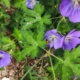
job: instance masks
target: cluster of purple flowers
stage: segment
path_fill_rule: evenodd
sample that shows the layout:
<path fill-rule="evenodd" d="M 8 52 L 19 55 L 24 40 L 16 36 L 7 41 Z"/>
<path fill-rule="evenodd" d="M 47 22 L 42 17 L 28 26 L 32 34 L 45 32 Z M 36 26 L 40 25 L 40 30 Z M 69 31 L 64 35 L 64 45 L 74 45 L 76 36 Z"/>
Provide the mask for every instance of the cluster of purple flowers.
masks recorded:
<path fill-rule="evenodd" d="M 80 35 L 80 31 L 75 31 L 75 29 L 71 30 L 66 36 L 63 36 L 58 33 L 56 29 L 52 29 L 54 30 L 50 30 L 45 33 L 45 37 L 44 37 L 48 42 L 48 44 L 50 48 L 54 47 L 55 49 L 62 48 L 65 50 L 66 49 L 70 50 L 74 48 L 79 44 L 80 44 L 80 37 L 79 39 Z"/>
<path fill-rule="evenodd" d="M 60 5 L 60 12 L 62 16 L 67 17 L 68 17 L 70 21 L 76 23 L 76 22 L 80 22 L 80 0 L 62 0 L 61 4 Z"/>
<path fill-rule="evenodd" d="M 6 53 L 8 52 L 0 51 L 0 68 L 1 68 L 10 64 L 11 60 L 11 58 L 10 54 Z"/>

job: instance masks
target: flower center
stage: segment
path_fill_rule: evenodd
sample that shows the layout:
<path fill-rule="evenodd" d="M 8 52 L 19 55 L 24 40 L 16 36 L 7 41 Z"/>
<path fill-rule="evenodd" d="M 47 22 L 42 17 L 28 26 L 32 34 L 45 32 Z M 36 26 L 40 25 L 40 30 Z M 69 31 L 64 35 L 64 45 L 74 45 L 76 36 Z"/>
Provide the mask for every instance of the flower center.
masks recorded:
<path fill-rule="evenodd" d="M 65 39 L 65 42 L 67 42 L 71 41 L 71 37 L 69 36 L 68 35 Z"/>
<path fill-rule="evenodd" d="M 35 0 L 31 0 L 33 5 L 34 4 L 37 2 Z"/>
<path fill-rule="evenodd" d="M 72 0 L 73 6 L 76 7 L 80 7 L 80 0 Z"/>
<path fill-rule="evenodd" d="M 57 39 L 55 35 L 51 35 L 50 37 L 50 41 L 53 41 Z"/>
<path fill-rule="evenodd" d="M 2 56 L 4 55 L 0 54 L 0 60 L 4 57 Z"/>

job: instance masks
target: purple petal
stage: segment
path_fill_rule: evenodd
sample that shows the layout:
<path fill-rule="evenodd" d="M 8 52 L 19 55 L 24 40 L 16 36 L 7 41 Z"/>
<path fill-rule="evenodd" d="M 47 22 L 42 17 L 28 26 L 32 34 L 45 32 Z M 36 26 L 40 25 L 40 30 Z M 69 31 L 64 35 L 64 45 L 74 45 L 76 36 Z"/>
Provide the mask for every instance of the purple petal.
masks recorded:
<path fill-rule="evenodd" d="M 63 46 L 65 38 L 65 37 L 64 35 L 61 39 L 61 44 L 60 42 L 61 48 Z"/>
<path fill-rule="evenodd" d="M 34 5 L 32 3 L 28 2 L 26 4 L 28 8 L 29 8 L 33 9 L 34 7 Z"/>
<path fill-rule="evenodd" d="M 45 33 L 45 37 L 47 35 L 56 34 L 57 32 L 57 30 L 55 29 L 51 30 L 49 30 Z"/>
<path fill-rule="evenodd" d="M 54 48 L 56 49 L 61 48 L 61 40 L 62 36 L 58 34 L 56 34 L 56 38 L 58 38 L 54 40 Z"/>
<path fill-rule="evenodd" d="M 64 51 L 67 47 L 68 50 L 72 50 L 70 49 L 75 48 L 79 43 L 80 45 L 80 39 L 76 37 L 72 37 L 72 40 L 66 43 L 64 40 L 63 47 Z"/>
<path fill-rule="evenodd" d="M 74 47 L 69 43 L 71 42 L 65 43 L 65 41 L 63 45 L 64 49 L 63 47 L 64 51 L 67 47 L 68 50 L 70 50 Z"/>
<path fill-rule="evenodd" d="M 10 64 L 11 60 L 10 55 L 7 53 L 3 51 L 0 51 L 0 54 L 4 55 L 3 56 L 1 60 L 0 58 L 0 68 L 6 66 Z"/>
<path fill-rule="evenodd" d="M 26 6 L 31 9 L 33 9 L 36 3 L 36 0 L 34 0 L 34 2 L 31 1 L 33 0 L 27 0 L 26 2 Z"/>
<path fill-rule="evenodd" d="M 44 38 L 48 40 L 50 37 L 50 35 L 55 35 L 57 32 L 57 30 L 55 29 L 51 30 L 50 30 L 45 33 Z"/>
<path fill-rule="evenodd" d="M 54 45 L 54 42 L 50 42 L 49 45 L 51 49 Z"/>
<path fill-rule="evenodd" d="M 69 50 L 73 49 L 72 48 L 72 44 L 71 46 L 70 42 L 67 42 L 66 44 L 65 40 L 65 36 L 63 36 L 61 40 L 61 45 L 64 50 L 68 49 Z"/>
<path fill-rule="evenodd" d="M 80 31 L 74 31 L 76 32 L 72 33 L 72 36 L 79 37 L 80 37 Z"/>
<path fill-rule="evenodd" d="M 68 34 L 68 35 L 73 33 L 75 30 L 74 28 L 73 30 L 71 30 Z"/>
<path fill-rule="evenodd" d="M 73 37 L 70 43 L 74 49 L 78 44 L 80 44 L 80 39 L 76 37 Z"/>
<path fill-rule="evenodd" d="M 54 49 L 62 48 L 61 47 L 60 41 L 62 40 L 56 40 L 58 41 L 54 41 Z"/>
<path fill-rule="evenodd" d="M 73 47 L 69 41 L 66 45 L 69 51 L 70 50 L 73 48 Z"/>
<path fill-rule="evenodd" d="M 61 15 L 66 17 L 70 15 L 73 9 L 72 10 L 72 5 L 71 0 L 62 0 L 61 4 L 60 5 L 60 9 L 59 7 Z"/>
<path fill-rule="evenodd" d="M 80 31 L 75 31 L 75 29 L 71 30 L 68 34 L 69 35 L 77 37 L 80 37 Z"/>
<path fill-rule="evenodd" d="M 80 22 L 80 9 L 73 9 L 73 10 L 69 16 L 70 21 L 76 23 L 76 22 Z"/>
<path fill-rule="evenodd" d="M 67 45 L 66 47 L 65 42 L 62 47 L 64 51 L 65 50 L 67 49 Z"/>
<path fill-rule="evenodd" d="M 8 66 L 10 64 L 11 60 L 10 58 L 8 59 L 9 58 L 5 59 L 2 59 L 1 63 L 2 62 L 2 64 L 0 66 L 1 67 Z"/>

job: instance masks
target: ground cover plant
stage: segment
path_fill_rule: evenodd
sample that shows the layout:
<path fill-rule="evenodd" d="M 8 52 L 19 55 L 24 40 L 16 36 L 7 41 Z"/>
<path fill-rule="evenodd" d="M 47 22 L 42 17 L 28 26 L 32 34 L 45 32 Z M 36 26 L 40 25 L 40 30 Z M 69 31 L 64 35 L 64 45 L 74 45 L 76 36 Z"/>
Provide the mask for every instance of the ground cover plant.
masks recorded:
<path fill-rule="evenodd" d="M 17 64 L 19 63 L 22 64 L 18 66 L 19 70 L 22 70 L 19 72 L 15 72 L 15 74 L 13 78 L 13 80 L 76 80 L 80 80 L 80 0 L 0 0 L 0 71 L 4 70 L 7 67 L 12 63 L 12 59 L 13 61 L 14 59 Z M 21 72 L 23 69 L 23 74 L 21 75 L 17 78 L 16 75 Z M 15 63 L 11 64 L 14 65 L 15 65 Z M 11 76 L 7 76 L 11 80 L 9 77 Z"/>

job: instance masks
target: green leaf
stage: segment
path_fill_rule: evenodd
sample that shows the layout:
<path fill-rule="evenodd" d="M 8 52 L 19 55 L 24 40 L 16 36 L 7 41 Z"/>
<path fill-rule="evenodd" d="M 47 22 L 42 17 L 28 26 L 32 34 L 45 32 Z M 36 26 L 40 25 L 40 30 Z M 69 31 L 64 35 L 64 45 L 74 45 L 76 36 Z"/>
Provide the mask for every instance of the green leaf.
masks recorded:
<path fill-rule="evenodd" d="M 27 7 L 26 6 L 26 0 L 15 0 L 14 3 L 14 7 L 18 8 L 24 11 L 26 11 Z"/>
<path fill-rule="evenodd" d="M 19 31 L 16 27 L 14 30 L 14 33 L 12 34 L 17 40 L 21 40 L 22 38 L 22 34 L 21 36 L 20 29 Z"/>
<path fill-rule="evenodd" d="M 15 42 L 8 37 L 4 36 L 6 37 L 2 37 L 1 39 L 2 45 L 3 50 L 7 50 L 11 48 L 12 48 L 14 51 L 16 47 Z"/>
<path fill-rule="evenodd" d="M 43 23 L 48 25 L 51 24 L 51 19 L 50 18 L 51 16 L 47 14 L 45 14 L 42 18 Z"/>
<path fill-rule="evenodd" d="M 7 7 L 10 8 L 10 0 L 1 0 L 2 4 L 3 4 Z"/>
<path fill-rule="evenodd" d="M 13 54 L 13 58 L 14 56 L 17 61 L 18 62 L 19 62 L 24 59 L 26 59 L 26 55 L 22 50 L 22 52 L 18 50 L 15 50 L 17 51 Z"/>
<path fill-rule="evenodd" d="M 54 66 L 55 71 L 56 75 L 62 76 L 61 79 L 62 80 L 72 80 L 70 79 L 75 77 L 75 75 L 78 76 L 80 75 L 80 62 L 79 55 L 80 57 L 80 53 L 79 49 L 80 51 L 80 46 L 79 46 L 71 51 L 66 50 L 64 53 L 63 62 L 62 64 L 60 61 L 56 62 L 56 64 Z"/>
<path fill-rule="evenodd" d="M 61 80 L 70 80 L 69 76 L 70 78 L 70 72 L 71 72 L 69 68 L 67 66 L 63 65 L 62 68 L 62 76 Z"/>
<path fill-rule="evenodd" d="M 23 36 L 22 35 L 23 39 L 24 39 L 28 42 L 27 43 L 33 46 L 38 46 L 38 45 L 36 41 L 33 37 L 32 33 L 28 31 L 24 31 L 22 32 L 21 32 Z M 25 35 L 24 36 L 24 34 L 25 34 Z M 26 36 L 26 37 L 25 38 L 25 36 Z"/>
<path fill-rule="evenodd" d="M 76 48 L 70 52 L 69 51 L 65 51 L 66 56 L 65 54 L 64 56 L 65 60 L 64 61 L 64 65 L 67 66 L 72 69 L 73 73 L 76 75 L 80 75 L 80 67 L 78 67 L 80 65 L 80 63 L 79 63 L 80 61 L 78 61 L 75 63 L 75 62 L 78 58 L 80 56 L 80 52 L 79 49 L 80 51 L 80 46 Z M 78 65 L 77 67 L 77 63 L 78 63 Z M 74 67 L 74 65 L 75 65 L 75 66 Z"/>
<path fill-rule="evenodd" d="M 39 15 L 43 15 L 42 14 L 44 10 L 44 6 L 38 3 L 37 2 L 34 8 L 34 9 Z"/>
<path fill-rule="evenodd" d="M 37 56 L 38 51 L 37 50 L 37 46 L 31 46 L 27 45 L 25 49 L 23 49 L 22 53 L 28 55 L 26 56 L 31 56 L 33 58 Z"/>

